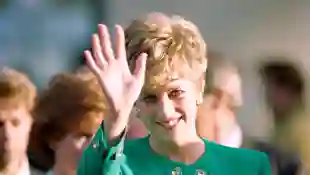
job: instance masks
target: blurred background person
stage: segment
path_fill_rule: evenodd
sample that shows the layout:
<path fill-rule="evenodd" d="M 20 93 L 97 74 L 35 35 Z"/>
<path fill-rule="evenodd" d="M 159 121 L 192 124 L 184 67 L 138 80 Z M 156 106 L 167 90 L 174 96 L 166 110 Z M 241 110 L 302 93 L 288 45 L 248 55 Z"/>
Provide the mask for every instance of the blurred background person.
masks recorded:
<path fill-rule="evenodd" d="M 12 69 L 7 68 L 3 68 L 0 72 L 0 175 L 30 175 L 29 162 L 28 164 L 27 152 L 28 140 L 31 127 L 33 119 L 31 114 L 34 106 L 36 95 L 36 88 L 25 74 L 16 71 Z"/>
<path fill-rule="evenodd" d="M 76 167 L 83 149 L 88 145 L 103 119 L 107 111 L 107 107 L 104 99 L 105 99 L 98 83 L 93 74 L 86 69 L 82 69 L 74 73 L 60 73 L 56 75 L 50 80 L 49 85 L 40 95 L 34 113 L 35 117 L 35 121 L 33 126 L 29 148 L 29 152 L 30 162 L 33 169 L 33 173 L 41 174 L 53 170 L 53 174 L 62 174 L 71 175 L 75 174 Z"/>
<path fill-rule="evenodd" d="M 310 140 L 308 136 L 310 133 L 309 127 L 310 127 L 309 113 L 306 109 L 305 96 L 305 81 L 301 69 L 297 67 L 297 65 L 289 61 L 280 61 L 282 60 L 288 60 L 284 58 L 270 59 L 276 61 L 267 61 L 261 65 L 260 72 L 265 86 L 266 104 L 271 114 L 271 119 L 274 123 L 274 128 L 270 138 L 270 143 L 277 147 L 278 154 L 283 153 L 284 152 L 286 156 L 281 157 L 282 164 L 287 164 L 279 174 L 296 174 L 305 171 L 310 164 Z"/>
<path fill-rule="evenodd" d="M 243 141 L 243 134 L 240 126 L 237 120 L 236 112 L 242 104 L 242 89 L 241 78 L 236 67 L 230 63 L 226 60 L 216 57 L 217 60 L 213 61 L 214 57 L 209 57 L 210 62 L 208 66 L 210 69 L 207 73 L 207 84 L 206 95 L 203 103 L 200 107 L 200 109 L 197 120 L 197 130 L 200 135 L 201 136 L 210 140 L 213 140 L 223 145 L 237 148 L 241 146 Z"/>
<path fill-rule="evenodd" d="M 275 125 L 274 133 L 272 139 L 276 144 L 282 147 L 286 147 L 292 146 L 293 143 L 289 141 L 288 135 L 283 132 L 293 132 L 289 128 L 293 121 L 304 115 L 305 111 L 305 88 L 303 76 L 296 66 L 292 63 L 288 62 L 272 61 L 262 64 L 260 71 L 263 81 L 265 89 L 266 102 L 267 106 L 271 113 L 272 119 Z"/>
<path fill-rule="evenodd" d="M 305 167 L 302 163 L 298 153 L 302 153 L 308 157 L 310 149 L 303 146 L 304 150 L 295 146 L 298 145 L 305 145 L 306 140 L 302 141 L 297 138 L 303 138 L 303 133 L 310 132 L 300 128 L 307 128 L 305 122 L 297 122 L 301 118 L 299 114 L 303 112 L 303 93 L 302 95 L 303 85 L 301 77 L 297 70 L 293 71 L 290 64 L 290 69 L 286 68 L 280 72 L 275 73 L 273 69 L 277 70 L 285 65 L 271 63 L 267 66 L 263 68 L 265 73 L 262 72 L 266 81 L 266 93 L 268 104 L 272 105 L 275 119 L 275 131 L 268 142 L 249 136 L 242 130 L 237 117 L 237 110 L 243 105 L 242 92 L 242 80 L 236 67 L 223 59 L 217 59 L 217 64 L 211 63 L 207 78 L 207 83 L 208 89 L 203 103 L 201 107 L 199 118 L 197 120 L 198 132 L 201 136 L 209 139 L 226 146 L 239 148 L 242 147 L 259 150 L 267 153 L 271 162 L 274 175 L 294 175 L 304 171 Z M 291 149 L 283 149 L 288 147 L 291 145 Z M 301 127 L 301 123 L 305 125 Z M 278 140 L 282 140 L 280 143 Z"/>

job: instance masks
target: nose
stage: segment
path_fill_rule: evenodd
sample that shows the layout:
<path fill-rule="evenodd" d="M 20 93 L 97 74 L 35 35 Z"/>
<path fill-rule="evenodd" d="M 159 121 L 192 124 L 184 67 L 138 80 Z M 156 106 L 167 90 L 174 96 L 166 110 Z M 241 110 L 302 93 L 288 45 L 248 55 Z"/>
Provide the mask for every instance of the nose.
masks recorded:
<path fill-rule="evenodd" d="M 159 115 L 163 120 L 171 118 L 175 112 L 174 103 L 168 96 L 169 95 L 165 95 L 159 100 L 158 111 Z"/>

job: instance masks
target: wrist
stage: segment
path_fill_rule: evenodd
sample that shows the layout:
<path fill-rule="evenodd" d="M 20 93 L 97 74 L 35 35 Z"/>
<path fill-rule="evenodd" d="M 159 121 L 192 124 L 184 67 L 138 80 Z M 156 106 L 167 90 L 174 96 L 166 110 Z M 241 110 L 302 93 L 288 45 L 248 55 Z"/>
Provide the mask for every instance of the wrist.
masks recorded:
<path fill-rule="evenodd" d="M 128 113 L 130 113 L 134 105 L 134 103 L 126 103 L 122 102 L 124 103 L 117 105 L 111 105 L 111 110 L 110 108 L 111 113 L 114 117 L 117 116 L 121 116 L 119 115 L 123 116 L 127 114 Z"/>
<path fill-rule="evenodd" d="M 111 110 L 109 115 L 104 119 L 104 130 L 106 137 L 107 135 L 108 142 L 113 142 L 119 138 L 121 137 L 125 130 L 128 126 L 130 115 L 132 108 L 127 108 L 127 107 L 117 111 Z"/>
<path fill-rule="evenodd" d="M 129 118 L 132 110 L 133 109 L 133 105 L 127 105 L 127 106 L 120 108 L 112 108 L 109 110 L 109 114 L 105 116 L 105 121 L 108 121 L 109 123 L 113 123 L 113 124 L 121 122 L 122 124 L 122 122 L 126 122 Z"/>

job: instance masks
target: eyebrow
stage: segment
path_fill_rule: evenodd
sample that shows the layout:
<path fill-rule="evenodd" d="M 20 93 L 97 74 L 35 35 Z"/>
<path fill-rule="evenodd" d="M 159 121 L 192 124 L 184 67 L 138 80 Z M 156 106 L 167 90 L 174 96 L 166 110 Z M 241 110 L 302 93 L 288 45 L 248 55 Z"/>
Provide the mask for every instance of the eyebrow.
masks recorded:
<path fill-rule="evenodd" d="M 156 94 L 156 90 L 153 88 L 146 88 L 148 89 L 144 88 L 143 88 L 140 94 L 140 95 L 149 94 Z"/>
<path fill-rule="evenodd" d="M 140 97 L 140 99 L 145 97 L 152 96 L 158 96 L 154 93 L 150 93 L 146 92 L 147 93 L 141 93 L 139 97 Z"/>

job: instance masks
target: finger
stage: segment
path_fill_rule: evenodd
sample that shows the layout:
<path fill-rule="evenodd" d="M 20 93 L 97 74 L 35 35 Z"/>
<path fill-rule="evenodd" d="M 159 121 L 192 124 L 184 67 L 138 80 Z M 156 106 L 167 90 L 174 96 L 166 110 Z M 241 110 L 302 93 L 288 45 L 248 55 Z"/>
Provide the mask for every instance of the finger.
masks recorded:
<path fill-rule="evenodd" d="M 84 142 L 82 146 L 82 149 L 88 148 L 87 147 L 91 142 L 93 138 L 92 136 L 91 138 L 87 138 Z"/>
<path fill-rule="evenodd" d="M 116 48 L 115 55 L 116 53 L 116 58 L 122 58 L 122 59 L 126 58 L 125 41 L 125 36 L 123 28 L 119 25 L 117 25 L 115 26 L 116 30 Z"/>
<path fill-rule="evenodd" d="M 87 141 L 86 137 L 82 137 L 78 138 L 74 140 L 75 142 L 75 146 L 80 149 L 81 149 L 86 141 Z"/>
<path fill-rule="evenodd" d="M 102 53 L 102 49 L 100 43 L 98 34 L 93 34 L 92 37 L 92 49 L 93 55 L 95 59 L 95 61 L 100 68 L 102 68 L 107 64 L 107 60 L 106 62 L 105 58 Z"/>
<path fill-rule="evenodd" d="M 85 59 L 86 59 L 86 63 L 90 70 L 96 75 L 100 74 L 100 70 L 98 66 L 96 65 L 95 60 L 94 60 L 92 55 L 90 51 L 89 50 L 85 50 L 87 51 L 84 51 Z"/>
<path fill-rule="evenodd" d="M 98 25 L 98 29 L 100 44 L 102 49 L 103 55 L 108 62 L 114 59 L 114 56 L 111 41 L 110 36 L 108 30 L 106 26 L 102 24 L 100 24 Z"/>
<path fill-rule="evenodd" d="M 141 53 L 136 61 L 136 66 L 134 72 L 134 76 L 142 82 L 144 82 L 145 73 L 146 67 L 147 54 L 146 53 L 142 53 L 142 55 Z"/>
<path fill-rule="evenodd" d="M 129 68 L 128 67 L 127 57 L 126 53 L 125 42 L 125 36 L 123 28 L 119 25 L 117 25 L 115 26 L 116 32 L 116 46 L 115 51 L 116 57 L 114 58 L 122 60 L 121 61 L 121 63 L 125 72 L 125 74 L 129 74 L 131 73 Z"/>

